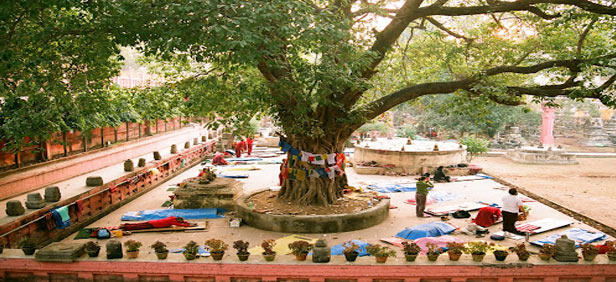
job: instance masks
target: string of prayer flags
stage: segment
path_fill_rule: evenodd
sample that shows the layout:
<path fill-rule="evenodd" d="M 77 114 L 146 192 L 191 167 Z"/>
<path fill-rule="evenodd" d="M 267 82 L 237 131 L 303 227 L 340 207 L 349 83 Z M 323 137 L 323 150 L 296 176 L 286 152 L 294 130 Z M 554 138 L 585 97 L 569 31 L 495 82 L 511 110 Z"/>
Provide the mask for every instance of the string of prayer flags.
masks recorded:
<path fill-rule="evenodd" d="M 331 164 L 335 164 L 336 162 L 336 155 L 335 153 L 331 153 L 326 155 L 327 157 L 327 163 L 331 165 Z"/>

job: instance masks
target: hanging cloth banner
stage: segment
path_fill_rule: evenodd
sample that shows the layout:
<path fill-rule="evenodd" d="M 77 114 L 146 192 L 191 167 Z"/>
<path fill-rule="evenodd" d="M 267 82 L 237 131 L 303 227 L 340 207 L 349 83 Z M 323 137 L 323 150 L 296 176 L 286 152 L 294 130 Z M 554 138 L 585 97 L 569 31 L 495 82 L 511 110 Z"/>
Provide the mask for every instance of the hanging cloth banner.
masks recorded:
<path fill-rule="evenodd" d="M 329 165 L 336 164 L 336 153 L 331 153 L 326 155 L 327 157 L 327 162 Z"/>

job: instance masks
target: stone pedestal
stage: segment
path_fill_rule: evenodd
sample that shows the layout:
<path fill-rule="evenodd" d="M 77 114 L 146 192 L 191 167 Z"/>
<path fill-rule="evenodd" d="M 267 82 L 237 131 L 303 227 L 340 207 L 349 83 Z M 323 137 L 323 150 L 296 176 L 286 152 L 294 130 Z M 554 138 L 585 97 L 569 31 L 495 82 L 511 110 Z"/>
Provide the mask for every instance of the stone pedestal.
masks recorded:
<path fill-rule="evenodd" d="M 125 172 L 129 172 L 134 170 L 134 165 L 132 160 L 129 159 L 124 162 L 124 170 Z"/>
<path fill-rule="evenodd" d="M 323 239 L 318 239 L 314 247 L 312 257 L 312 261 L 315 263 L 326 263 L 330 261 L 331 257 L 331 250 L 329 246 L 327 246 L 327 242 Z"/>
<path fill-rule="evenodd" d="M 110 241 L 106 243 L 107 260 L 108 259 L 112 259 L 121 258 L 123 257 L 122 246 L 121 242 L 116 240 L 110 240 Z"/>
<path fill-rule="evenodd" d="M 184 147 L 186 149 L 190 148 L 190 142 L 185 142 Z"/>
<path fill-rule="evenodd" d="M 194 138 L 193 141 L 193 145 L 197 145 L 199 142 L 198 143 L 198 138 Z"/>
<path fill-rule="evenodd" d="M 174 144 L 171 146 L 170 153 L 173 154 L 177 154 L 177 146 L 178 145 Z"/>
<path fill-rule="evenodd" d="M 162 159 L 161 155 L 158 151 L 154 151 L 153 154 L 154 161 L 155 160 L 160 160 Z"/>
<path fill-rule="evenodd" d="M 578 162 L 575 155 L 559 149 L 551 147 L 544 148 L 536 147 L 520 147 L 522 148 L 508 150 L 505 156 L 515 162 L 529 164 L 578 164 Z"/>
<path fill-rule="evenodd" d="M 201 178 L 196 177 L 184 180 L 184 185 L 173 192 L 175 196 L 173 202 L 174 208 L 183 209 L 212 208 L 223 208 L 233 210 L 234 208 L 234 201 L 242 195 L 242 183 L 233 179 L 225 178 L 216 178 L 208 184 L 200 184 Z"/>
<path fill-rule="evenodd" d="M 86 180 L 86 186 L 91 187 L 101 186 L 104 183 L 102 177 L 98 176 L 88 176 Z"/>
<path fill-rule="evenodd" d="M 608 139 L 610 138 L 602 126 L 602 120 L 599 118 L 593 118 L 587 125 L 584 134 L 584 138 L 581 143 L 585 146 L 593 146 L 598 147 L 611 146 L 612 142 Z"/>
<path fill-rule="evenodd" d="M 84 255 L 85 251 L 84 244 L 78 243 L 66 243 L 54 242 L 36 252 L 35 257 L 36 261 L 53 262 L 73 262 Z"/>
<path fill-rule="evenodd" d="M 30 209 L 39 209 L 45 206 L 45 203 L 40 193 L 32 193 L 27 195 L 27 199 L 25 203 L 27 208 Z"/>
<path fill-rule="evenodd" d="M 7 215 L 12 216 L 16 216 L 23 215 L 25 212 L 25 208 L 24 208 L 19 200 L 11 200 L 6 203 L 6 209 L 5 211 Z"/>
<path fill-rule="evenodd" d="M 142 158 L 140 158 L 138 162 L 138 167 L 144 167 L 146 164 L 146 159 Z"/>
<path fill-rule="evenodd" d="M 50 187 L 45 188 L 45 201 L 48 202 L 56 202 L 60 200 L 61 198 L 61 194 L 58 186 L 52 186 Z"/>
<path fill-rule="evenodd" d="M 201 136 L 201 142 L 205 143 L 206 141 L 207 143 L 207 137 L 205 136 Z M 212 139 L 211 137 L 210 139 Z"/>

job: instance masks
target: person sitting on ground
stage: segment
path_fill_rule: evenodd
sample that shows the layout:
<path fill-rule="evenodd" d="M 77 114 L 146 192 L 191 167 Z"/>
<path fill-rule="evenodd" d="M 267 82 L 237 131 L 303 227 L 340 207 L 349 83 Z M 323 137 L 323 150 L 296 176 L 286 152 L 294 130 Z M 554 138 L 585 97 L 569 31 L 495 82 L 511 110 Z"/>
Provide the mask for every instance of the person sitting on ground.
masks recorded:
<path fill-rule="evenodd" d="M 443 170 L 444 167 L 443 166 L 439 166 L 436 171 L 435 173 L 434 180 L 436 182 L 450 182 L 450 177 L 445 175 L 445 174 Z"/>
<path fill-rule="evenodd" d="M 518 219 L 519 212 L 525 213 L 521 200 L 517 197 L 518 193 L 515 188 L 510 188 L 508 194 L 502 198 L 503 204 L 502 210 L 503 224 L 503 230 L 506 237 L 512 237 L 510 233 L 521 235 L 525 235 L 524 233 L 517 230 L 515 224 Z"/>
<path fill-rule="evenodd" d="M 215 165 L 228 165 L 228 164 L 224 158 L 222 153 L 218 152 L 217 152 L 214 157 L 212 161 L 212 164 Z"/>
<path fill-rule="evenodd" d="M 196 226 L 196 223 L 191 223 L 187 222 L 181 217 L 176 217 L 173 216 L 162 219 L 156 220 L 150 220 L 145 222 L 133 223 L 126 223 L 119 225 L 119 229 L 130 231 L 131 230 L 137 230 L 157 228 L 167 228 L 173 226 L 185 227 L 189 227 Z"/>
<path fill-rule="evenodd" d="M 482 227 L 488 227 L 492 225 L 496 222 L 501 218 L 501 211 L 499 208 L 487 206 L 488 207 L 483 207 L 479 210 L 477 215 L 475 219 L 472 220 L 472 222 Z"/>
<path fill-rule="evenodd" d="M 424 215 L 425 206 L 428 193 L 428 189 L 435 186 L 430 182 L 429 173 L 428 177 L 424 176 L 420 177 L 418 182 L 416 184 L 416 191 L 415 195 L 416 205 L 416 217 L 430 217 Z"/>

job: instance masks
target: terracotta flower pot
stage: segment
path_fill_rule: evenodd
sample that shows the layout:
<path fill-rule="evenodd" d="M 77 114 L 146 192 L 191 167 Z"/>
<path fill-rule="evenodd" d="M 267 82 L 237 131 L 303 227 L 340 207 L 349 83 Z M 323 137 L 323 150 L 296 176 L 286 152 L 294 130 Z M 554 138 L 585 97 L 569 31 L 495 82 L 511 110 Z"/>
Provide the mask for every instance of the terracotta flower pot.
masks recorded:
<path fill-rule="evenodd" d="M 530 255 L 529 253 L 525 253 L 521 254 L 518 254 L 518 259 L 521 261 L 527 261 L 529 259 Z"/>
<path fill-rule="evenodd" d="M 194 260 L 196 258 L 196 254 L 195 253 L 191 253 L 185 252 L 183 254 L 187 260 Z"/>
<path fill-rule="evenodd" d="M 346 260 L 346 261 L 350 262 L 354 262 L 357 258 L 359 254 L 358 252 L 354 251 L 352 252 L 344 253 Z"/>
<path fill-rule="evenodd" d="M 33 255 L 36 249 L 35 247 L 23 247 L 21 248 L 24 254 L 27 255 Z"/>
<path fill-rule="evenodd" d="M 237 255 L 240 261 L 245 261 L 249 258 L 250 254 L 251 253 L 237 253 Z"/>
<path fill-rule="evenodd" d="M 305 261 L 308 254 L 308 252 L 301 252 L 300 254 L 296 254 L 295 256 L 297 261 Z"/>
<path fill-rule="evenodd" d="M 415 261 L 418 256 L 418 254 L 411 254 L 405 253 L 405 258 L 407 262 L 411 262 Z"/>
<path fill-rule="evenodd" d="M 168 255 L 169 252 L 167 251 L 165 252 L 155 252 L 156 255 L 158 259 L 166 259 Z"/>
<path fill-rule="evenodd" d="M 458 253 L 448 252 L 449 257 L 450 261 L 458 261 L 460 258 L 462 254 L 463 253 Z"/>
<path fill-rule="evenodd" d="M 263 256 L 266 261 L 273 261 L 275 258 L 276 254 L 275 252 L 271 254 L 269 254 L 263 253 Z"/>
<path fill-rule="evenodd" d="M 597 255 L 597 253 L 588 254 L 584 252 L 582 252 L 584 260 L 587 261 L 593 261 Z"/>
<path fill-rule="evenodd" d="M 86 254 L 87 253 L 89 257 L 98 257 L 100 250 L 101 249 L 98 249 L 94 250 L 86 250 Z"/>
<path fill-rule="evenodd" d="M 482 262 L 484 257 L 485 257 L 485 253 L 481 254 L 472 254 L 472 257 L 473 261 L 478 262 Z"/>
<path fill-rule="evenodd" d="M 504 252 L 494 252 L 494 256 L 497 261 L 505 261 L 505 260 L 508 255 L 508 253 Z"/>
<path fill-rule="evenodd" d="M 213 260 L 222 260 L 222 256 L 223 257 L 225 252 L 223 251 L 220 251 L 216 252 L 211 252 L 211 257 L 212 255 Z"/>
<path fill-rule="evenodd" d="M 139 250 L 135 250 L 137 251 L 126 251 L 127 257 L 130 259 L 134 259 L 138 257 L 139 255 Z"/>
<path fill-rule="evenodd" d="M 538 256 L 539 256 L 541 260 L 548 261 L 549 261 L 549 260 L 552 256 L 551 254 L 547 254 L 540 252 L 539 252 Z"/>
<path fill-rule="evenodd" d="M 377 263 L 385 263 L 387 261 L 388 257 L 389 256 L 375 256 L 375 259 Z"/>
<path fill-rule="evenodd" d="M 612 261 L 616 261 L 616 252 L 608 252 L 607 255 L 609 260 Z"/>
<path fill-rule="evenodd" d="M 432 254 L 428 253 L 427 256 L 429 261 L 436 261 L 438 258 L 440 254 Z"/>

